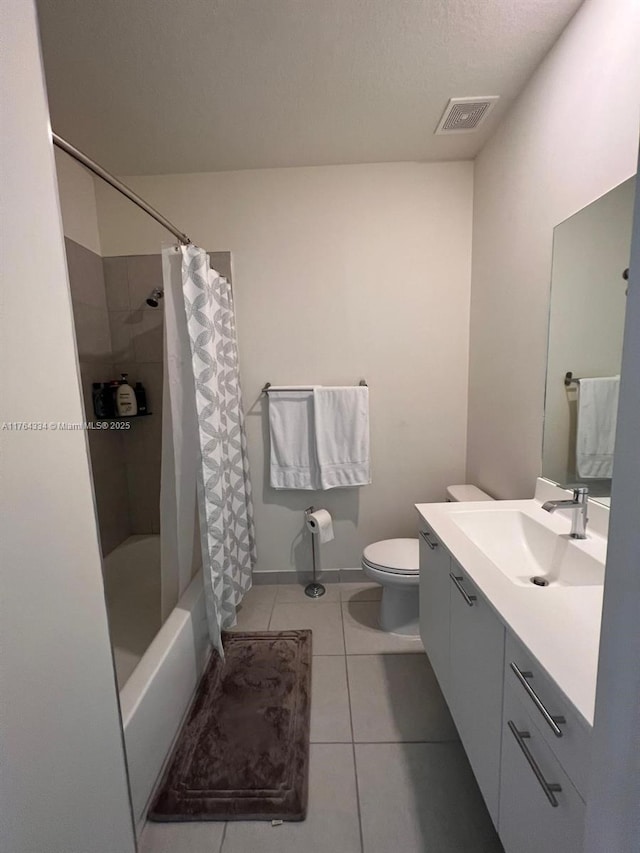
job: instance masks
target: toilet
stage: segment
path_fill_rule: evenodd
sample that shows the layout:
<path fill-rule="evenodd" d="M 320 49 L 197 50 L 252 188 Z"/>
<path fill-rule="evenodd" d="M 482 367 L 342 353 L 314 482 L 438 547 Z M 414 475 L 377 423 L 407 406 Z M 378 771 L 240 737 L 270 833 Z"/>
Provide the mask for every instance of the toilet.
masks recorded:
<path fill-rule="evenodd" d="M 411 538 L 401 538 L 378 541 L 369 545 L 364 549 L 361 563 L 365 573 L 370 578 L 383 586 L 378 623 L 383 631 L 410 636 L 419 636 L 418 613 L 419 553 L 419 540 Z"/>
<path fill-rule="evenodd" d="M 368 545 L 364 550 L 361 563 L 363 569 L 368 578 L 382 585 L 382 595 L 378 620 L 381 630 L 407 637 L 419 637 L 419 538 L 399 538 L 379 541 Z M 447 490 L 447 501 L 482 501 L 493 500 L 489 495 L 475 486 L 465 484 L 449 486 Z"/>

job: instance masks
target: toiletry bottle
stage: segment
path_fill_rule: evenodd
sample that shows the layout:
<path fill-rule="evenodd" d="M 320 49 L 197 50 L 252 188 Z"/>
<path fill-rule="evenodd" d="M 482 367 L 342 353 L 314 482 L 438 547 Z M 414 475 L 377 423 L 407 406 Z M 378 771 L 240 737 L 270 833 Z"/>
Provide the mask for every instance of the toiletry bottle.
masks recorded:
<path fill-rule="evenodd" d="M 117 416 L 122 417 L 131 417 L 137 415 L 137 404 L 134 389 L 128 384 L 127 377 L 127 373 L 121 374 L 121 380 L 116 393 Z"/>
<path fill-rule="evenodd" d="M 111 418 L 115 417 L 114 401 L 112 388 L 109 382 L 103 382 L 101 385 L 102 400 L 104 412 L 103 418 Z"/>
<path fill-rule="evenodd" d="M 96 418 L 101 419 L 107 417 L 105 403 L 104 388 L 102 383 L 94 382 L 92 385 L 92 397 L 94 414 Z"/>
<path fill-rule="evenodd" d="M 144 415 L 148 413 L 146 394 L 142 381 L 137 381 L 135 385 L 135 396 L 137 404 L 137 411 L 138 415 Z"/>
<path fill-rule="evenodd" d="M 114 379 L 108 383 L 108 407 L 111 411 L 111 417 L 118 417 L 117 404 L 117 392 L 120 382 Z"/>

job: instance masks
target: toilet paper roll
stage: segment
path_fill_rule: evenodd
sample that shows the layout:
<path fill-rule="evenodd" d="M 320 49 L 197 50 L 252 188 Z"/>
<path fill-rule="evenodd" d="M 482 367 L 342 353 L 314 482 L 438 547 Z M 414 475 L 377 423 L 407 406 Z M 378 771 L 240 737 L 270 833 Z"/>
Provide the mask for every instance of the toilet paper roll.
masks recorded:
<path fill-rule="evenodd" d="M 324 509 L 319 509 L 308 514 L 306 518 L 306 527 L 315 535 L 317 535 L 321 544 L 330 541 L 334 538 L 332 519 L 328 511 Z"/>

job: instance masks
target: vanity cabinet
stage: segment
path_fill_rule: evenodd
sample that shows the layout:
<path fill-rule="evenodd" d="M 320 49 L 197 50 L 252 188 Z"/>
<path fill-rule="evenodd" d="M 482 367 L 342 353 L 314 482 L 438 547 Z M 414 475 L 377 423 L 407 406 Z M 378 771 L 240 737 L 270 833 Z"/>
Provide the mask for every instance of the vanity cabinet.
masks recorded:
<path fill-rule="evenodd" d="M 450 587 L 450 666 L 448 694 L 448 703 L 470 763 L 495 826 L 498 826 L 500 776 L 500 749 L 502 733 L 503 671 L 504 664 L 505 628 L 486 600 L 457 562 L 451 558 Z"/>
<path fill-rule="evenodd" d="M 582 850 L 586 791 L 588 786 L 591 739 L 591 728 L 533 655 L 507 627 L 487 597 L 447 549 L 440 537 L 421 519 L 420 536 L 420 633 L 428 656 L 446 700 L 491 817 L 507 853 L 578 853 Z"/>
<path fill-rule="evenodd" d="M 449 685 L 450 665 L 450 571 L 451 559 L 447 551 L 428 527 L 423 524 L 419 530 L 420 566 L 419 604 L 420 612 L 420 632 L 422 641 L 443 693 L 447 694 Z"/>
<path fill-rule="evenodd" d="M 506 853 L 539 853 L 543 851 L 561 851 L 565 853 L 581 853 L 583 845 L 585 805 L 570 779 L 549 747 L 529 708 L 522 704 L 512 683 L 505 686 L 504 719 L 502 738 L 501 782 L 499 834 Z"/>

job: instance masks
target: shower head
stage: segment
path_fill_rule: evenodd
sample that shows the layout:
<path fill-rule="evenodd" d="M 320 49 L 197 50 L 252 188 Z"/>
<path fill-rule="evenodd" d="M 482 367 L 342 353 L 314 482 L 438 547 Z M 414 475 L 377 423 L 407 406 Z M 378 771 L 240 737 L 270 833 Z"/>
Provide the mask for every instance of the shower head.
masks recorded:
<path fill-rule="evenodd" d="M 158 307 L 160 300 L 164 297 L 164 293 L 163 288 L 155 287 L 149 297 L 146 300 L 147 305 L 154 308 Z"/>

